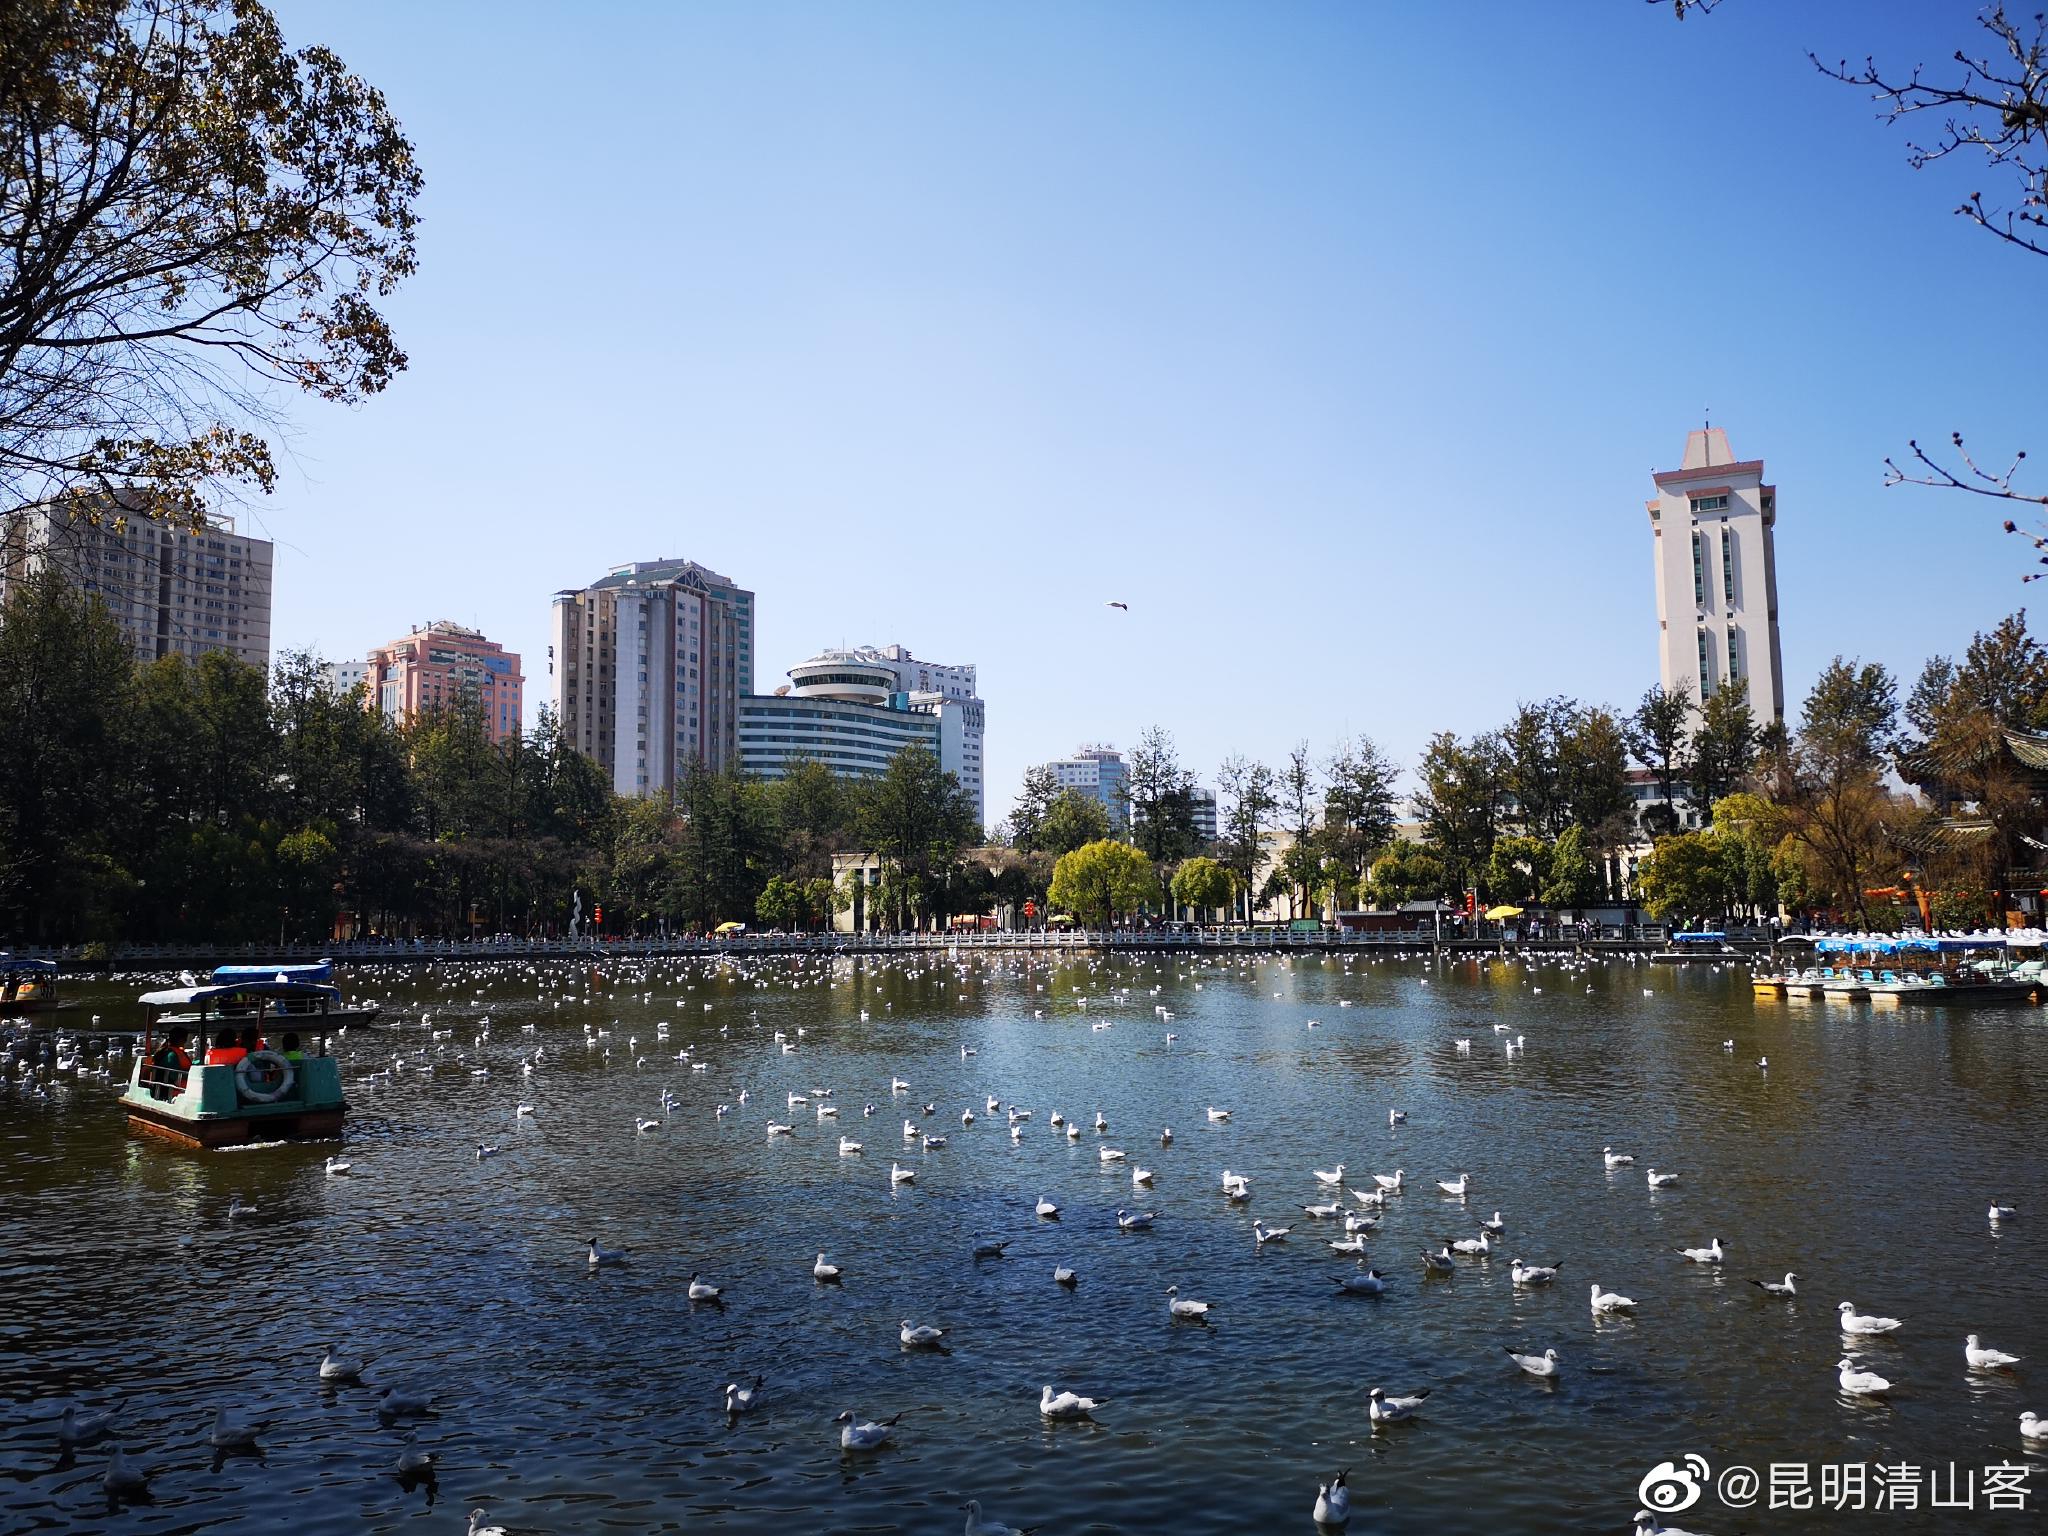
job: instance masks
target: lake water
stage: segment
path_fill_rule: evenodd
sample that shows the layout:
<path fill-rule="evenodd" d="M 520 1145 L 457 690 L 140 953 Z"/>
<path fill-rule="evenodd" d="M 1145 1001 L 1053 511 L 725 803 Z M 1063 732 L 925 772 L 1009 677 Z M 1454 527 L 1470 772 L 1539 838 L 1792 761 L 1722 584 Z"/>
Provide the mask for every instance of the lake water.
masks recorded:
<path fill-rule="evenodd" d="M 46 1103 L 0 1088 L 0 1531 L 463 1531 L 467 1509 L 526 1531 L 958 1532 L 970 1496 L 993 1518 L 1055 1532 L 1309 1530 L 1318 1480 L 1350 1467 L 1355 1532 L 1625 1532 L 1655 1463 L 1802 1464 L 1818 1494 L 1825 1462 L 1921 1467 L 1918 1510 L 1791 1516 L 1704 1500 L 1671 1521 L 1693 1531 L 2022 1528 L 2048 1497 L 2048 1456 L 2020 1438 L 2021 1411 L 2048 1413 L 2048 1193 L 2039 1108 L 2048 1100 L 2048 1032 L 2035 1009 L 1915 1010 L 1752 1000 L 1745 971 L 1606 963 L 1159 956 L 1118 960 L 996 954 L 971 957 L 361 970 L 344 978 L 351 996 L 383 1000 L 387 1026 L 346 1040 L 351 1177 L 325 1177 L 326 1146 L 195 1154 L 129 1138 L 105 1084 L 62 1084 Z M 1343 1162 L 1352 1187 L 1399 1167 L 1407 1185 L 1368 1244 L 1387 1296 L 1342 1296 L 1311 1170 Z M 60 1458 L 48 1414 L 125 1404 L 124 1445 L 155 1472 L 150 1503 L 108 1506 L 104 1446 Z M 1931 1511 L 1923 1469 L 2031 1471 L 2028 1513 Z M 441 1460 L 433 1483 L 403 1486 L 391 1469 L 405 1430 L 379 1425 L 375 1386 L 432 1391 L 439 1412 L 412 1427 Z M 1897 1385 L 1879 1401 L 1839 1392 L 1839 1300 L 1906 1321 L 1853 1354 Z M 1509 1233 L 1495 1257 L 1428 1281 L 1418 1256 L 1500 1209 Z M 218 1403 L 266 1423 L 261 1455 L 214 1460 L 205 1435 Z M 1044 1382 L 1110 1400 L 1092 1424 L 1044 1424 L 1035 1403 Z M 1432 1392 L 1419 1420 L 1373 1434 L 1365 1406 L 1370 1387 Z M 904 1417 L 880 1455 L 842 1455 L 832 1416 Z M 324 1341 L 376 1357 L 363 1386 L 323 1387 L 316 1371 Z M 134 986 L 86 988 L 70 1022 L 134 1020 Z M 2015 1373 L 1966 1370 L 1966 1333 L 2026 1357 Z M 1515 1289 L 1508 1258 L 1564 1263 L 1557 1286 Z M 765 1377 L 761 1410 L 728 1422 L 722 1386 Z M 1521 1374 L 1502 1347 L 1561 1353 L 1555 1385 Z M 901 1319 L 945 1327 L 950 1354 L 900 1348 Z M 1632 1318 L 1595 1321 L 1589 1282 L 1636 1298 Z M 1169 1319 L 1170 1284 L 1214 1306 L 1207 1327 Z M 1676 1250 L 1721 1237 L 1726 1267 L 1686 1264 Z M 635 1133 L 667 1085 L 682 1101 L 658 1132 Z M 630 1262 L 592 1273 L 582 1245 L 593 1235 Z M 1015 1143 L 987 1096 L 1035 1111 Z M 693 1272 L 724 1286 L 722 1308 L 685 1300 Z M 1118 1205 L 1158 1211 L 1152 1231 L 1118 1232 Z M 829 1087 L 836 1123 L 785 1096 Z M 1294 1229 L 1285 1245 L 1255 1246 L 1253 1217 Z M 1223 1168 L 1250 1176 L 1248 1205 L 1223 1200 Z M 1002 1260 L 970 1258 L 977 1233 L 1011 1241 Z M 909 1151 L 905 1114 L 949 1144 Z M 836 1287 L 811 1278 L 820 1248 L 845 1268 Z M 1801 1274 L 1790 1303 L 1747 1282 Z M 1986 1221 L 1994 1194 L 2021 1208 L 2015 1223 Z M 1463 1171 L 1474 1185 L 1465 1203 L 1434 1188 Z M 1084 1124 L 1077 1142 L 1047 1126 L 1054 1109 Z M 891 1187 L 891 1159 L 917 1169 L 915 1185 Z M 1682 1174 L 1653 1196 L 1645 1164 Z M 1608 1171 L 1603 1143 L 1638 1159 Z M 1527 1041 L 1510 1060 L 1495 1025 Z M 258 1214 L 227 1221 L 237 1191 Z"/>

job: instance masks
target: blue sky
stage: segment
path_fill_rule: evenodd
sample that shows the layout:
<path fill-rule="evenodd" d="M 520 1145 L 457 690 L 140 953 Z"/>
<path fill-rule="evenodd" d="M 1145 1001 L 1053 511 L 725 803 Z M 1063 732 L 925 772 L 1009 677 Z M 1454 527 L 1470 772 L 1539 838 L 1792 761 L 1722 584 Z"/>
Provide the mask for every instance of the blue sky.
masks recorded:
<path fill-rule="evenodd" d="M 981 669 L 992 819 L 1028 763 L 1163 723 L 1205 780 L 1231 751 L 1269 758 L 1364 730 L 1409 762 L 1432 731 L 1487 729 L 1521 700 L 1559 693 L 1626 706 L 1657 678 L 1647 498 L 1706 408 L 1779 487 L 1779 589 L 1787 686 L 1795 701 L 1835 652 L 1883 660 L 1904 676 L 2020 604 L 2024 553 L 1988 502 L 1881 484 L 1883 457 L 1961 427 L 1986 451 L 2047 445 L 2031 363 L 2042 341 L 2044 264 L 1950 216 L 1964 191 L 2005 189 L 1973 163 L 1918 172 L 1860 93 L 1817 76 L 1803 52 L 1937 62 L 1975 37 L 1970 3 L 1730 0 L 1704 21 L 1621 0 L 1518 6 L 1349 3 L 501 4 L 281 0 L 288 40 L 326 43 L 388 94 L 426 168 L 421 272 L 389 306 L 413 367 L 362 411 L 295 403 L 280 488 L 251 512 L 278 547 L 275 642 L 351 657 L 433 617 L 473 623 L 525 656 L 530 711 L 545 699 L 548 598 L 630 558 L 693 557 L 759 592 L 758 689 L 825 644 L 890 642 Z"/>

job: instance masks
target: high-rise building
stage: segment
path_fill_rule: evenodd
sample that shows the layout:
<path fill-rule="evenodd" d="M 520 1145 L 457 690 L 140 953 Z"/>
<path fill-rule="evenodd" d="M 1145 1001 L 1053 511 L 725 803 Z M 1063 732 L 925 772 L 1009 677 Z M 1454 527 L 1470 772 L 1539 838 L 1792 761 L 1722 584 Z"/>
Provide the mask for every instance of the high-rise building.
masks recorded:
<path fill-rule="evenodd" d="M 198 528 L 148 518 L 122 505 L 128 498 L 90 495 L 35 505 L 0 516 L 0 604 L 5 602 L 10 584 L 46 565 L 59 571 L 73 586 L 101 598 L 140 663 L 174 655 L 191 659 L 220 650 L 267 671 L 270 658 L 273 550 L 272 542 L 236 532 L 232 518 L 210 514 Z"/>
<path fill-rule="evenodd" d="M 556 594 L 549 657 L 554 702 L 565 737 L 604 768 L 617 794 L 642 797 L 671 790 L 682 767 L 693 760 L 715 770 L 738 761 L 738 700 L 752 692 L 754 593 L 691 561 L 671 559 L 620 565 L 589 587 Z"/>
<path fill-rule="evenodd" d="M 743 769 L 750 775 L 778 779 L 790 763 L 812 759 L 845 776 L 871 776 L 886 771 L 890 759 L 907 744 L 926 744 L 959 781 L 979 821 L 984 813 L 982 756 L 985 715 L 973 666 L 947 666 L 919 661 L 901 646 L 827 650 L 789 669 L 790 685 L 771 695 L 741 699 L 740 747 Z"/>
<path fill-rule="evenodd" d="M 401 725 L 419 713 L 451 706 L 466 695 L 474 698 L 482 709 L 487 737 L 495 743 L 515 739 L 521 731 L 524 681 L 519 658 L 475 630 L 445 621 L 436 621 L 369 653 L 361 677 L 367 689 L 367 704 Z"/>
<path fill-rule="evenodd" d="M 1763 482 L 1764 461 L 1735 461 L 1724 430 L 1709 428 L 1689 432 L 1682 467 L 1653 475 L 1658 495 L 1646 504 L 1652 529 L 1659 629 L 1660 681 L 1667 692 L 1687 691 L 1698 704 L 1731 679 L 1745 682 L 1753 717 L 1760 726 L 1784 719 L 1784 701 L 1774 550 L 1776 487 Z"/>
<path fill-rule="evenodd" d="M 1128 767 L 1120 752 L 1106 745 L 1084 745 L 1068 758 L 1053 760 L 1041 766 L 1051 771 L 1057 784 L 1063 789 L 1071 789 L 1097 800 L 1108 815 L 1111 827 L 1121 831 L 1128 827 L 1129 808 L 1127 795 Z"/>

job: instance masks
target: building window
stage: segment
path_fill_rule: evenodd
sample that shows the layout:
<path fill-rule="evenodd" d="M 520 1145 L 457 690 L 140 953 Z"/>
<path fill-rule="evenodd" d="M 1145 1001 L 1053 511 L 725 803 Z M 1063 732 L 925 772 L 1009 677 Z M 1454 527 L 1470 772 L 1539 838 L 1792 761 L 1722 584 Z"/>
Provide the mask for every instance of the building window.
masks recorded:
<path fill-rule="evenodd" d="M 1741 675 L 1739 663 L 1739 631 L 1731 625 L 1727 637 L 1727 677 L 1732 681 Z"/>
<path fill-rule="evenodd" d="M 1699 668 L 1699 676 L 1698 680 L 1700 694 L 1703 700 L 1711 694 L 1711 685 L 1710 664 L 1711 656 L 1708 631 L 1701 627 L 1697 632 L 1697 649 Z"/>
<path fill-rule="evenodd" d="M 1733 556 L 1732 531 L 1724 526 L 1721 531 L 1721 556 L 1723 568 L 1723 588 L 1725 601 L 1732 606 L 1735 601 L 1735 570 Z"/>
<path fill-rule="evenodd" d="M 1703 608 L 1705 604 L 1704 548 L 1701 534 L 1696 530 L 1692 537 L 1695 595 L 1696 606 Z"/>
<path fill-rule="evenodd" d="M 1727 512 L 1729 501 L 1727 494 L 1704 495 L 1690 498 L 1691 513 L 1696 517 L 1706 514 Z"/>

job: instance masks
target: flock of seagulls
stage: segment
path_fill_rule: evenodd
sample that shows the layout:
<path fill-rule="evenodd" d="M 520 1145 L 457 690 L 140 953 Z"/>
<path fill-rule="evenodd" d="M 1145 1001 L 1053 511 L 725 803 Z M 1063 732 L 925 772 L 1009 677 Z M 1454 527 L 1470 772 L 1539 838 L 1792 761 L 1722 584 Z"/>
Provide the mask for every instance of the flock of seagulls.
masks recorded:
<path fill-rule="evenodd" d="M 1314 1247 L 1356 1263 L 1326 1275 L 1338 1294 L 1382 1299 L 1401 1287 L 1403 1278 L 1368 1262 L 1394 1212 L 1416 1205 L 1415 1189 L 1463 1208 L 1485 1183 L 1460 1168 L 1447 1177 L 1425 1173 L 1411 1186 L 1402 1167 L 1356 1176 L 1346 1161 L 1300 1164 L 1304 1188 L 1318 1191 L 1314 1201 L 1290 1207 L 1313 1225 L 1305 1231 L 1292 1219 L 1273 1226 L 1262 1213 L 1248 1223 L 1255 1248 L 1280 1245 L 1284 1252 L 1298 1233 Z M 433 1027 L 433 1014 L 422 1010 L 418 1024 L 430 1037 L 418 1050 L 402 1050 L 363 1074 L 367 1086 L 383 1085 L 436 1067 L 459 1066 L 479 1083 L 488 1081 L 490 1065 L 477 1058 L 491 1044 L 488 1012 L 478 1018 L 468 1051 L 453 1044 L 454 1026 Z M 1440 1235 L 1433 1244 L 1412 1248 L 1420 1280 L 1443 1282 L 1469 1270 L 1494 1274 L 1509 1225 L 1500 1210 L 1476 1219 L 1464 1235 Z M 1845 1353 L 1837 1360 L 1836 1381 L 1846 1399 L 1868 1399 L 1894 1390 L 1891 1382 L 1854 1355 L 1860 1343 L 1906 1327 L 1900 1319 L 1860 1311 L 1846 1299 L 1836 1308 Z M 862 1139 L 837 1130 L 842 1106 L 831 1086 L 784 1092 L 784 1107 L 791 1119 L 760 1121 L 770 1143 L 799 1143 L 798 1120 L 835 1128 L 829 1149 L 852 1166 L 866 1155 Z M 870 1419 L 849 1408 L 833 1418 L 840 1450 L 846 1455 L 879 1453 L 893 1443 L 905 1414 Z M 1433 1388 L 1397 1392 L 1373 1385 L 1363 1407 L 1369 1430 L 1411 1422 L 1428 1414 Z M 963 1137 L 986 1118 L 1019 1145 L 1038 1111 L 1005 1101 L 999 1094 L 980 1096 L 957 1115 Z M 1554 1384 L 1563 1375 L 1567 1358 L 1547 1339 L 1496 1345 L 1518 1372 Z M 1040 1388 L 1039 1416 L 1049 1422 L 1089 1420 L 1110 1401 L 1047 1382 Z M 1342 1528 L 1351 1520 L 1350 1468 L 1318 1484 L 1312 1514 L 1320 1526 Z M 71 1406 L 59 1422 L 58 1440 L 67 1447 L 112 1439 L 118 1431 L 117 1415 L 84 1413 Z M 661 1138 L 688 1112 L 680 1094 L 662 1086 L 654 1112 L 630 1116 L 631 1138 Z M 903 1116 L 903 1143 L 914 1154 L 942 1153 L 948 1136 L 928 1127 L 939 1121 L 939 1099 L 922 1102 L 922 1113 Z M 1518 1294 L 1555 1286 L 1567 1260 L 1507 1258 L 1507 1282 Z M 208 1428 L 207 1443 L 218 1451 L 253 1451 L 262 1427 L 239 1420 L 223 1407 Z M 1219 1303 L 1184 1294 L 1178 1280 L 1164 1285 L 1167 1322 L 1206 1328 Z M 102 1480 L 110 1496 L 132 1496 L 147 1489 L 148 1476 L 115 1442 Z M 349 1355 L 330 1343 L 317 1366 L 320 1382 L 355 1387 L 375 1357 Z M 949 1353 L 949 1327 L 908 1317 L 899 1320 L 897 1343 L 906 1350 Z M 1132 1191 L 1151 1190 L 1163 1170 L 1131 1163 L 1126 1149 L 1100 1139 L 1095 1162 L 1106 1172 L 1128 1170 Z M 724 1383 L 721 1407 L 730 1418 L 753 1414 L 768 1402 L 763 1375 Z M 432 1413 L 430 1398 L 386 1387 L 379 1401 L 380 1423 L 411 1421 Z M 1586 1277 L 1594 1318 L 1627 1318 L 1639 1313 L 1638 1300 Z M 1963 1347 L 1967 1368 L 1976 1372 L 2010 1371 L 2020 1359 L 1969 1334 Z M 1711 1235 L 1702 1245 L 1677 1249 L 1682 1264 L 1720 1270 L 1728 1264 L 1732 1244 Z M 437 1456 L 409 1432 L 393 1468 L 402 1476 L 432 1475 Z M 713 1021 L 721 1038 L 762 1028 L 744 1002 L 719 1002 Z M 589 1236 L 583 1261 L 592 1272 L 627 1267 L 634 1251 Z M 1115 1207 L 1113 1226 L 1121 1234 L 1149 1233 L 1162 1220 L 1164 1208 Z M 1067 1226 L 1062 1205 L 1040 1193 L 1027 1202 L 1032 1225 L 1049 1236 Z M 691 1274 L 682 1294 L 691 1304 L 725 1306 L 727 1287 L 701 1274 Z M 979 1500 L 962 1505 L 968 1536 L 1021 1536 L 1015 1528 L 984 1517 Z M 1224 1209 L 1249 1205 L 1254 1198 L 1250 1176 L 1224 1169 L 1219 1180 Z M 1017 1239 L 1009 1236 L 977 1235 L 964 1250 L 976 1262 L 1002 1261 Z M 732 1069 L 731 1053 L 698 1060 L 699 1047 L 685 1046 L 671 1060 L 693 1074 Z M 611 1062 L 618 1026 L 585 1025 L 585 1052 L 602 1062 Z M 551 1062 L 546 1044 L 519 1052 L 519 1071 L 525 1083 L 546 1082 Z M 1237 1133 L 1238 1109 L 1244 1106 L 1202 1105 L 1204 1123 L 1218 1134 L 1260 1134 L 1257 1128 Z M 829 1248 L 816 1249 L 811 1277 L 821 1286 L 837 1286 L 849 1277 Z M 621 1063 L 637 1074 L 669 1058 L 665 1045 L 652 1056 L 641 1053 L 638 1035 L 628 1035 Z M 1044 1123 L 1061 1142 L 1083 1139 L 1082 1121 L 1054 1108 Z M 1800 1276 L 1749 1280 L 1764 1296 L 1794 1302 Z M 703 1107 L 726 1124 L 750 1103 L 751 1090 L 741 1085 L 722 1102 Z M 804 1030 L 773 1032 L 774 1058 L 800 1057 L 807 1043 Z M 1099 1009 L 1133 1002 L 1131 987 L 1098 988 L 1092 996 L 1078 996 L 1080 1009 L 1093 1001 Z M 1635 1154 L 1610 1145 L 1600 1147 L 1601 1165 L 1610 1175 L 1636 1166 Z M 916 1185 L 920 1168 L 891 1159 L 886 1177 L 891 1190 Z M 1080 1269 L 1070 1259 L 1060 1258 L 1050 1269 L 1054 1284 L 1070 1291 L 1080 1285 Z M 912 1093 L 911 1081 L 892 1072 L 876 1098 L 899 1105 Z M 521 1099 L 511 1107 L 514 1123 L 536 1123 L 547 1100 Z M 1679 1183 L 1681 1172 L 1645 1167 L 1644 1184 L 1651 1192 Z M 2024 1440 L 2048 1440 L 2048 1422 L 2030 1411 L 2020 1419 Z M 1528 1051 L 1527 1037 L 1495 1028 L 1509 1060 Z M 335 1156 L 325 1158 L 324 1173 L 331 1180 L 354 1175 L 355 1163 Z M 2013 1206 L 1992 1200 L 1987 1211 L 1992 1227 L 2019 1219 Z M 1412 1114 L 1406 1107 L 1386 1109 L 1389 1132 L 1407 1132 Z M 505 1143 L 478 1141 L 474 1151 L 479 1164 L 505 1152 Z M 258 1213 L 236 1193 L 226 1212 L 232 1222 Z M 1097 1138 L 1108 1138 L 1110 1125 L 1099 1107 L 1086 1122 Z M 471 1513 L 471 1536 L 493 1536 L 501 1528 L 483 1525 L 485 1510 Z M 873 1119 L 880 1106 L 849 1101 L 845 1111 Z M 1175 1147 L 1174 1131 L 1163 1125 L 1156 1134 L 1162 1152 Z M 1662 1530 L 1648 1513 L 1637 1516 L 1639 1533 Z M 1185 1166 L 1161 1167 L 1184 1189 Z M 655 1041 L 668 1042 L 672 1025 L 655 1025 Z M 1472 1054 L 1469 1038 L 1453 1041 L 1459 1057 Z M 962 1043 L 959 1059 L 969 1062 L 976 1050 Z M 1169 1009 L 1154 1006 L 1154 1017 L 1172 1021 Z M 722 967 L 743 977 L 744 969 L 721 961 Z M 1118 1020 L 1096 1020 L 1096 1032 Z M 553 1004 L 577 1000 L 566 991 Z M 965 986 L 967 970 L 951 969 Z"/>

